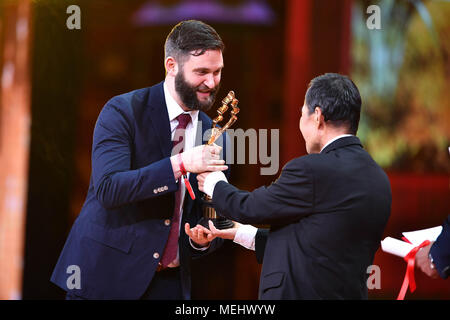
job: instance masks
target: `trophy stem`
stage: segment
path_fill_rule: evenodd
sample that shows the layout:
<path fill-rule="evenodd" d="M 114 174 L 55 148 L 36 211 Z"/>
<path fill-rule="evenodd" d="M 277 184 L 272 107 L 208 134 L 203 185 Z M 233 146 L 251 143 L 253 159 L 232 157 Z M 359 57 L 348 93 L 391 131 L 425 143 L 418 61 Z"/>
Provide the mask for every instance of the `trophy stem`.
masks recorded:
<path fill-rule="evenodd" d="M 207 195 L 206 194 L 203 198 L 204 205 L 203 208 L 203 216 L 198 223 L 206 228 L 210 229 L 209 228 L 208 220 L 211 220 L 216 228 L 221 230 L 222 229 L 226 229 L 231 228 L 234 226 L 234 222 L 219 215 L 218 215 L 212 204 L 212 198 Z"/>
<path fill-rule="evenodd" d="M 210 219 L 215 219 L 217 218 L 217 214 L 215 210 L 212 206 L 207 206 L 204 211 L 204 217 Z M 206 195 L 205 194 L 204 201 L 207 202 L 209 204 L 213 203 L 212 202 L 212 198 L 210 196 Z"/>
<path fill-rule="evenodd" d="M 237 120 L 236 114 L 239 113 L 239 109 L 237 106 L 238 102 L 233 91 L 230 91 L 226 97 L 222 101 L 222 106 L 217 110 L 218 116 L 213 120 L 213 124 L 211 136 L 207 144 L 212 145 L 223 133 L 227 129 Z M 217 229 L 226 229 L 234 227 L 234 222 L 218 215 L 213 207 L 212 202 L 212 198 L 206 195 L 202 198 L 203 202 L 203 216 L 198 223 L 203 226 L 209 229 L 208 219 L 212 221 Z M 231 113 L 231 117 L 222 129 L 216 125 L 223 120 L 223 114 L 228 110 L 228 104 L 231 104 L 232 109 Z"/>

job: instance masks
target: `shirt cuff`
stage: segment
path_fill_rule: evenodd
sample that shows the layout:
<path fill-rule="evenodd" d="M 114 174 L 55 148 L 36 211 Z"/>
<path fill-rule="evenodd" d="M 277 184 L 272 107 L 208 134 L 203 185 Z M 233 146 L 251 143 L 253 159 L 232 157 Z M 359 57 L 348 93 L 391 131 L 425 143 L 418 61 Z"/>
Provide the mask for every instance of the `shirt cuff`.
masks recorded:
<path fill-rule="evenodd" d="M 211 197 L 212 198 L 215 186 L 219 181 L 224 181 L 228 183 L 226 177 L 222 171 L 217 171 L 209 173 L 205 179 L 203 189 L 204 189 L 204 193 Z"/>
<path fill-rule="evenodd" d="M 236 232 L 236 233 L 234 240 L 232 241 L 250 250 L 255 250 L 255 240 L 256 234 L 258 229 L 257 228 L 252 226 L 253 225 L 241 225 Z"/>
<path fill-rule="evenodd" d="M 204 251 L 208 249 L 209 249 L 210 245 L 210 242 L 207 246 L 203 247 L 199 247 L 195 245 L 196 244 L 192 242 L 191 238 L 189 238 L 189 240 L 191 247 L 199 251 Z"/>

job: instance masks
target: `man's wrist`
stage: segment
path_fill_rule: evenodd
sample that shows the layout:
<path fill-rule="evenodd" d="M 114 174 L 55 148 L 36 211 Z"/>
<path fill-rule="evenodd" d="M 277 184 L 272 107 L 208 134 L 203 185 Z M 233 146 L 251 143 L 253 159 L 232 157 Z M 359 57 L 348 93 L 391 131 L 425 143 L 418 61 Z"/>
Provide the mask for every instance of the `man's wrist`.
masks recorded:
<path fill-rule="evenodd" d="M 179 156 L 175 155 L 171 157 L 170 158 L 170 159 L 174 176 L 175 180 L 178 181 L 178 180 L 181 176 L 182 175 L 180 166 L 179 162 L 178 157 Z"/>
<path fill-rule="evenodd" d="M 178 164 L 182 175 L 185 176 L 187 175 L 187 172 L 184 166 L 183 160 L 182 158 L 182 154 L 178 154 L 177 158 L 178 160 Z"/>
<path fill-rule="evenodd" d="M 255 227 L 251 225 L 247 225 L 243 224 L 237 229 L 233 242 L 239 244 L 244 247 L 251 250 L 255 250 L 255 240 L 256 234 L 258 229 Z"/>
<path fill-rule="evenodd" d="M 204 188 L 203 186 L 204 191 L 208 196 L 212 197 L 213 195 L 214 190 L 215 186 L 219 181 L 223 181 L 228 183 L 226 177 L 222 171 L 214 171 L 216 172 L 212 172 L 206 176 L 204 183 Z"/>

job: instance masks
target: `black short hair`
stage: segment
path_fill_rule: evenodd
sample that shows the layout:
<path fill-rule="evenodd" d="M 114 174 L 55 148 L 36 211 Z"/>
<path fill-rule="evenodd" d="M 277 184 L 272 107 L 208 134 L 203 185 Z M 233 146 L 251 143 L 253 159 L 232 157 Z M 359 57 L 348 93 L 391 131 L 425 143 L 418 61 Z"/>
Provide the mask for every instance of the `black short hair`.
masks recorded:
<path fill-rule="evenodd" d="M 189 54 L 196 56 L 201 56 L 206 50 L 219 50 L 223 52 L 225 48 L 223 41 L 215 30 L 209 25 L 201 21 L 195 20 L 186 20 L 188 21 L 183 21 L 174 26 L 168 35 L 165 44 L 165 58 L 170 57 L 168 56 L 174 57 L 177 62 L 183 64 Z"/>
<path fill-rule="evenodd" d="M 331 121 L 334 125 L 339 126 L 343 125 L 348 126 L 349 133 L 356 134 L 359 125 L 361 106 L 361 97 L 358 89 L 351 79 L 346 76 L 334 73 L 327 73 L 311 80 L 306 94 L 305 101 L 310 114 L 318 107 L 321 109 L 325 121 Z"/>

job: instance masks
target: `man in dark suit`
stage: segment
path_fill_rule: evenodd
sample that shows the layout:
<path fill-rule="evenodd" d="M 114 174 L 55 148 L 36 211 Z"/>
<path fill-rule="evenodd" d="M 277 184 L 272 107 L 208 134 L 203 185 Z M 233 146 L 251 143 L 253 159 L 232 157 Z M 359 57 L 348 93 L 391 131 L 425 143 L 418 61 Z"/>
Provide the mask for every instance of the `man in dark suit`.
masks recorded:
<path fill-rule="evenodd" d="M 428 276 L 435 279 L 439 278 L 446 279 L 450 276 L 450 214 L 442 225 L 442 231 L 436 240 L 418 251 L 415 258 L 418 268 Z"/>
<path fill-rule="evenodd" d="M 247 247 L 256 249 L 258 259 L 263 261 L 259 292 L 259 299 L 366 299 L 368 294 L 367 281 L 368 276 L 367 269 L 372 263 L 390 213 L 391 193 L 388 177 L 363 148 L 360 141 L 356 136 L 360 115 L 361 101 L 358 89 L 350 79 L 338 74 L 325 74 L 312 80 L 307 91 L 300 121 L 300 130 L 305 140 L 308 155 L 293 159 L 285 165 L 278 179 L 269 186 L 264 186 L 250 192 L 240 190 L 228 183 L 226 177 L 221 172 L 198 174 L 199 188 L 212 197 L 215 209 L 226 217 L 245 224 L 270 224 L 270 230 L 253 230 L 250 243 Z M 204 230 L 203 235 L 206 240 L 225 234 L 235 237 L 241 228 L 218 232 L 211 226 L 212 231 Z"/>
<path fill-rule="evenodd" d="M 190 259 L 211 252 L 221 243 L 222 239 L 210 243 L 209 247 L 202 248 L 191 242 L 180 226 L 186 224 L 195 225 L 201 217 L 201 194 L 198 189 L 194 173 L 228 169 L 219 157 L 221 146 L 203 146 L 204 132 L 212 127 L 212 121 L 202 110 L 207 110 L 213 103 L 219 86 L 223 64 L 223 42 L 213 28 L 199 21 L 184 21 L 175 26 L 168 36 L 165 45 L 165 60 L 166 76 L 165 81 L 153 86 L 117 96 L 108 101 L 102 110 L 95 125 L 92 152 L 92 173 L 86 201 L 71 230 L 51 278 L 53 282 L 66 291 L 68 299 L 190 299 Z M 195 201 L 190 196 L 192 190 Z"/>

